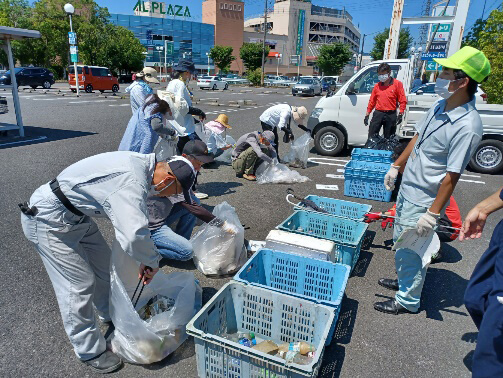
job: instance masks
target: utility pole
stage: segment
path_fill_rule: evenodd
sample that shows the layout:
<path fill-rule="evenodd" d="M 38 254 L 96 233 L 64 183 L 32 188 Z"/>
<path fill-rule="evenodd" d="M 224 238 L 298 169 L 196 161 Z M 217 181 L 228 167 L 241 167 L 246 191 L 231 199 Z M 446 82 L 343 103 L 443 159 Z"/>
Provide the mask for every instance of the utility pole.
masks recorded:
<path fill-rule="evenodd" d="M 365 37 L 368 35 L 364 34 L 363 33 L 362 41 L 362 45 L 360 55 L 359 63 L 358 66 L 360 70 L 362 67 L 362 59 L 364 47 L 365 39 Z"/>
<path fill-rule="evenodd" d="M 263 47 L 262 58 L 261 77 L 261 86 L 264 86 L 264 79 L 265 59 L 265 53 L 266 49 L 265 48 L 266 44 L 267 32 L 267 0 L 263 0 L 265 1 L 264 10 L 264 28 Z"/>
<path fill-rule="evenodd" d="M 400 29 L 402 21 L 403 10 L 404 6 L 404 0 L 394 0 L 394 4 L 390 28 L 389 35 L 385 45 L 384 58 L 386 60 L 392 59 L 396 59 L 398 54 L 399 40 Z"/>

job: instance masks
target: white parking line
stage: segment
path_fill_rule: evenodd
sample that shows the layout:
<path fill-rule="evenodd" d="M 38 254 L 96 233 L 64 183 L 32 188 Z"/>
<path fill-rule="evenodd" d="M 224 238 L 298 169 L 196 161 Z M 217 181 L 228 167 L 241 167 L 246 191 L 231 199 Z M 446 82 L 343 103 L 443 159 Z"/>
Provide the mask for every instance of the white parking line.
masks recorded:
<path fill-rule="evenodd" d="M 316 164 L 327 165 L 336 166 L 345 167 L 346 165 L 347 164 L 332 163 L 324 161 L 319 161 L 321 162 L 315 161 L 320 158 L 309 158 L 308 161 Z"/>
<path fill-rule="evenodd" d="M 69 103 L 73 104 L 76 103 L 78 104 L 83 103 L 97 103 L 110 102 L 114 102 L 118 100 L 82 100 L 80 101 L 70 101 Z"/>
<path fill-rule="evenodd" d="M 109 106 L 117 107 L 130 106 L 130 104 L 126 104 L 128 103 L 124 104 L 110 104 Z"/>
<path fill-rule="evenodd" d="M 339 190 L 338 185 L 328 185 L 316 184 L 316 189 L 321 190 L 331 190 L 335 191 Z"/>
<path fill-rule="evenodd" d="M 463 174 L 461 175 L 463 176 L 477 178 L 481 178 L 481 176 L 479 175 Z"/>
<path fill-rule="evenodd" d="M 340 159 L 330 158 L 317 157 L 313 159 L 323 160 L 332 161 L 348 162 L 349 160 Z"/>
<path fill-rule="evenodd" d="M 345 178 L 344 175 L 327 174 L 326 174 L 327 179 L 328 178 L 339 179 L 343 179 Z"/>
<path fill-rule="evenodd" d="M 458 181 L 473 183 L 484 184 L 486 183 L 482 181 L 470 180 L 460 179 Z"/>
<path fill-rule="evenodd" d="M 63 100 L 67 100 L 72 98 L 64 97 L 56 97 L 54 98 L 30 98 L 34 101 L 46 101 Z"/>

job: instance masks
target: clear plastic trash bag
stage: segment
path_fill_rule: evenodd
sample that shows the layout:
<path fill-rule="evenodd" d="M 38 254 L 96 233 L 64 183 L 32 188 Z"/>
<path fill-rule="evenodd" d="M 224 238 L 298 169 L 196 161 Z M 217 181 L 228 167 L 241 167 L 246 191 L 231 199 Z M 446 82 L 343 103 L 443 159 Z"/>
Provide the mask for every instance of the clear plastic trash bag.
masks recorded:
<path fill-rule="evenodd" d="M 286 165 L 278 163 L 277 159 L 275 158 L 272 163 L 268 163 L 264 162 L 257 167 L 256 172 L 256 176 L 258 184 L 275 183 L 277 184 L 284 183 L 288 184 L 293 183 L 302 183 L 310 180 L 308 177 L 300 175 L 297 171 L 289 169 Z"/>
<path fill-rule="evenodd" d="M 111 339 L 112 350 L 126 361 L 138 364 L 148 364 L 160 361 L 177 349 L 187 338 L 185 330 L 186 325 L 202 306 L 202 290 L 193 273 L 187 272 L 178 272 L 167 274 L 160 271 L 156 274 L 150 284 L 145 286 L 135 310 L 131 299 L 138 282 L 138 275 L 139 263 L 124 252 L 118 242 L 114 241 L 112 248 L 111 279 L 110 313 L 115 329 Z M 161 295 L 171 298 L 174 304 L 169 310 L 153 316 L 147 320 L 142 320 L 137 311 L 156 295 Z"/>
<path fill-rule="evenodd" d="M 221 140 L 217 139 L 217 147 L 220 148 L 224 147 L 227 145 L 232 145 L 233 147 L 226 150 L 220 155 L 214 159 L 217 161 L 227 163 L 231 163 L 232 159 L 232 153 L 234 149 L 236 142 L 230 135 L 226 135 L 225 141 L 222 137 Z"/>
<path fill-rule="evenodd" d="M 190 240 L 192 244 L 194 252 L 193 260 L 199 271 L 206 275 L 227 275 L 235 272 L 246 262 L 247 252 L 244 243 L 244 230 L 234 208 L 225 201 L 214 208 L 213 213 L 216 217 L 233 225 L 238 230 L 235 235 L 229 234 L 213 224 L 213 221 L 207 224 L 203 224 Z"/>
<path fill-rule="evenodd" d="M 309 155 L 310 145 L 313 140 L 310 135 L 310 133 L 306 132 L 301 137 L 296 139 L 290 143 L 290 150 L 281 160 L 287 163 L 292 163 L 298 165 L 303 168 L 307 168 L 307 163 Z"/>
<path fill-rule="evenodd" d="M 177 155 L 177 143 L 178 137 L 171 138 L 173 137 L 162 137 L 160 136 L 154 148 L 154 152 L 156 156 L 157 161 L 165 161 L 174 156 Z"/>

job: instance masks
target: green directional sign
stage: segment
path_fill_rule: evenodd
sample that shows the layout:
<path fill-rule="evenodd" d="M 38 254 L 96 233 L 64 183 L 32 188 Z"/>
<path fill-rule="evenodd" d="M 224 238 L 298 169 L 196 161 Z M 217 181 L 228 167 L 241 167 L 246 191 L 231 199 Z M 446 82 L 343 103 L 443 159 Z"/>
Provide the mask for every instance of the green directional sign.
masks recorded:
<path fill-rule="evenodd" d="M 437 63 L 433 61 L 428 61 L 426 65 L 426 71 L 438 71 L 442 70 L 442 66 Z"/>
<path fill-rule="evenodd" d="M 170 41 L 166 43 L 166 53 L 170 55 L 172 55 L 174 52 L 174 43 L 171 41 Z"/>
<path fill-rule="evenodd" d="M 451 30 L 451 24 L 440 24 L 438 25 L 438 29 L 437 31 L 437 26 L 436 24 L 433 28 L 433 32 L 444 33 L 449 33 Z"/>

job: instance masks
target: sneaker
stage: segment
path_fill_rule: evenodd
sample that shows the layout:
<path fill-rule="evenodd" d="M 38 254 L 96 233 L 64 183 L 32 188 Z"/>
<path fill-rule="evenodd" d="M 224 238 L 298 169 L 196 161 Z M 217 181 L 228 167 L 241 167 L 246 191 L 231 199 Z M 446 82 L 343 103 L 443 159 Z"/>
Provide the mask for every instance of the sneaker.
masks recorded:
<path fill-rule="evenodd" d="M 256 176 L 254 175 L 244 174 L 243 177 L 244 178 L 249 181 L 256 181 Z"/>
<path fill-rule="evenodd" d="M 197 198 L 200 199 L 205 199 L 209 197 L 209 195 L 205 193 L 199 192 L 195 192 L 197 193 L 194 193 Z"/>
<path fill-rule="evenodd" d="M 440 250 L 436 253 L 432 254 L 431 258 L 431 262 L 429 263 L 433 264 L 437 263 L 441 261 L 442 255 L 441 250 Z"/>
<path fill-rule="evenodd" d="M 121 367 L 123 363 L 121 359 L 117 355 L 107 349 L 106 351 L 96 357 L 82 362 L 87 365 L 91 368 L 96 372 L 102 374 L 110 373 L 117 370 Z"/>

